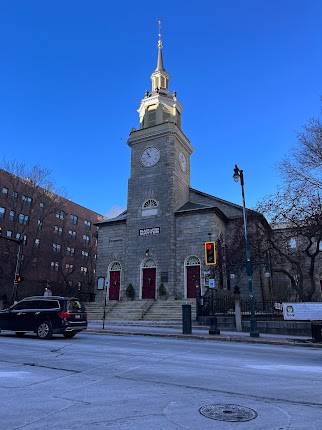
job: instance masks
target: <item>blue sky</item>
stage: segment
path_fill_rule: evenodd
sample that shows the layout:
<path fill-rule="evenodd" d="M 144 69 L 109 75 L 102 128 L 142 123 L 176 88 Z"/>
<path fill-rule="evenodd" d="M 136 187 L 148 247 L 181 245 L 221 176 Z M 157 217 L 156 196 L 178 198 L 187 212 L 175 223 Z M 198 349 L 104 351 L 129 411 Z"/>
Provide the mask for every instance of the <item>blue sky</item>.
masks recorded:
<path fill-rule="evenodd" d="M 260 198 L 274 190 L 279 182 L 276 165 L 296 142 L 296 134 L 310 117 L 319 115 L 321 109 L 322 81 L 322 2 L 318 0 L 258 0 L 166 1 L 160 2 L 124 0 L 120 2 L 75 0 L 48 2 L 31 0 L 0 2 L 0 138 L 1 158 L 22 160 L 29 164 L 40 164 L 50 169 L 57 185 L 67 191 L 69 198 L 104 215 L 115 207 L 125 207 L 130 163 L 130 151 L 126 143 L 130 128 L 138 126 L 137 108 L 145 90 L 150 88 L 150 75 L 156 64 L 157 19 L 162 18 L 165 66 L 171 77 L 170 85 L 184 106 L 183 129 L 193 144 L 191 185 L 200 190 L 234 202 L 240 203 L 240 187 L 231 180 L 233 167 L 236 161 L 245 172 L 247 204 L 253 207 Z"/>

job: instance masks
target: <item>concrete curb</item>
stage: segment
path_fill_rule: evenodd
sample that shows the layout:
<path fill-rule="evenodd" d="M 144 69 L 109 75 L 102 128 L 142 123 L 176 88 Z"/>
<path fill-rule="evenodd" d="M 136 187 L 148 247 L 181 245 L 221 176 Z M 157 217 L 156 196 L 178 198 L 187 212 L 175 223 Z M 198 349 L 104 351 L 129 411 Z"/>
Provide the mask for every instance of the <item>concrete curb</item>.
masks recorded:
<path fill-rule="evenodd" d="M 261 338 L 256 338 L 236 336 L 214 335 L 191 334 L 169 333 L 158 333 L 131 331 L 125 331 L 106 329 L 94 329 L 90 328 L 85 331 L 91 334 L 103 334 L 121 336 L 142 336 L 157 337 L 181 339 L 207 340 L 210 341 L 235 342 L 253 344 L 260 344 L 292 346 L 307 347 L 322 349 L 322 344 L 316 343 L 312 341 L 300 341 L 296 339 L 284 339 Z"/>

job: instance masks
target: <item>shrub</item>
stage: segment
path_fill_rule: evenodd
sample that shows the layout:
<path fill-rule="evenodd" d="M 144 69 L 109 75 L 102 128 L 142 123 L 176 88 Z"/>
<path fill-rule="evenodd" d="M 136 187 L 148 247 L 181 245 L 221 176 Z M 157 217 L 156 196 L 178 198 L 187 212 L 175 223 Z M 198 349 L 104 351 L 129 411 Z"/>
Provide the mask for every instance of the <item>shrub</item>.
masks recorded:
<path fill-rule="evenodd" d="M 135 290 L 132 284 L 130 283 L 127 288 L 126 291 L 126 297 L 131 300 L 134 300 L 135 296 Z"/>
<path fill-rule="evenodd" d="M 165 285 L 161 283 L 160 287 L 159 288 L 159 294 L 160 298 L 167 298 L 167 290 L 165 286 L 163 286 Z"/>

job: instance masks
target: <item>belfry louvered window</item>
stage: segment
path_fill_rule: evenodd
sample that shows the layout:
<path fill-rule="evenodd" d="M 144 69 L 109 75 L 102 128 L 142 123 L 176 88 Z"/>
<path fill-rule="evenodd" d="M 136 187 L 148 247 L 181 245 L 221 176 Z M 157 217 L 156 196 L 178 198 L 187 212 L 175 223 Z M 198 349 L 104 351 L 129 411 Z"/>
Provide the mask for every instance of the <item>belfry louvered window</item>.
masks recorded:
<path fill-rule="evenodd" d="M 158 214 L 158 202 L 154 199 L 149 199 L 145 201 L 142 206 L 142 216 L 154 216 Z"/>

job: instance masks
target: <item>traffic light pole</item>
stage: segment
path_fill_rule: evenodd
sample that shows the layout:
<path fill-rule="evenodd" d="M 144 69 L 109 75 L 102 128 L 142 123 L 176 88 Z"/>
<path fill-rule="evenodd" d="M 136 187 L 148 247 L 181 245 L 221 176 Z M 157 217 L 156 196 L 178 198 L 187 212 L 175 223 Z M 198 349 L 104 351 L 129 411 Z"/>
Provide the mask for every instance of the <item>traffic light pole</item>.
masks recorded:
<path fill-rule="evenodd" d="M 246 271 L 248 279 L 248 284 L 250 303 L 250 337 L 259 337 L 259 333 L 257 328 L 255 298 L 253 288 L 253 271 L 251 259 L 248 239 L 247 224 L 247 219 L 245 199 L 243 170 L 239 169 L 235 164 L 234 175 L 234 179 L 240 181 L 242 193 L 243 211 L 244 235 L 245 242 L 246 260 Z"/>
<path fill-rule="evenodd" d="M 16 300 L 17 296 L 18 282 L 18 278 L 20 270 L 21 255 L 22 247 L 22 243 L 23 242 L 19 241 L 17 254 L 16 261 L 15 273 L 14 278 L 13 297 L 13 304 Z"/>
<path fill-rule="evenodd" d="M 17 293 L 17 286 L 18 284 L 17 279 L 19 275 L 20 266 L 21 260 L 22 244 L 22 240 L 15 239 L 1 236 L 1 229 L 0 232 L 0 239 L 2 239 L 13 242 L 17 244 L 18 244 L 18 248 L 17 252 L 15 270 L 13 286 L 12 300 L 13 304 L 16 299 Z"/>

